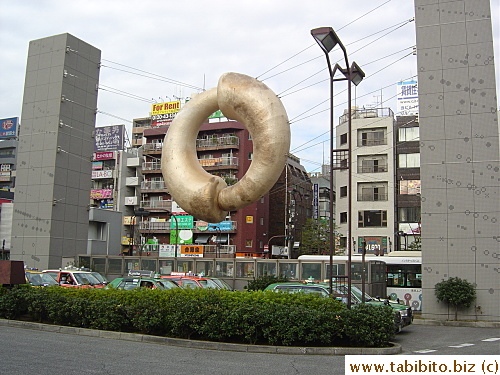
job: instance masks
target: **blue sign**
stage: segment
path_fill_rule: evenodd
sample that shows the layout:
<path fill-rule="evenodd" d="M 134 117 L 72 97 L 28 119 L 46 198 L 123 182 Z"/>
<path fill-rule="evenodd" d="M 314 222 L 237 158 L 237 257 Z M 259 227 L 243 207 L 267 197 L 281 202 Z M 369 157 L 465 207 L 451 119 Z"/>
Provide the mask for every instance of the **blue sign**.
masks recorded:
<path fill-rule="evenodd" d="M 18 119 L 19 118 L 16 117 L 12 118 L 0 119 L 0 138 L 15 138 L 17 135 L 17 131 Z"/>
<path fill-rule="evenodd" d="M 315 184 L 317 183 L 313 184 L 313 219 L 318 219 L 319 217 L 319 184 Z"/>
<path fill-rule="evenodd" d="M 209 223 L 208 226 L 208 231 L 218 231 L 216 230 L 225 231 L 229 231 L 233 230 L 233 226 L 232 221 L 222 221 L 219 223 Z"/>

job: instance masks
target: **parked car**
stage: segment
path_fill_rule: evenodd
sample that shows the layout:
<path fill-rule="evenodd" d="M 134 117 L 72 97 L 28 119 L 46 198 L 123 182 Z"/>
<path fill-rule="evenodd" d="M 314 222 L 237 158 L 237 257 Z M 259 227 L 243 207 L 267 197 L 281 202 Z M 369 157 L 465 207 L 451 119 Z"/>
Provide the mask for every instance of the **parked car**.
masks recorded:
<path fill-rule="evenodd" d="M 30 285 L 39 287 L 42 286 L 58 285 L 58 283 L 53 277 L 46 273 L 40 272 L 42 271 L 29 270 L 25 270 L 25 274 L 26 280 Z"/>
<path fill-rule="evenodd" d="M 152 289 L 163 289 L 161 290 L 176 288 L 180 287 L 175 282 L 168 280 L 164 280 L 147 277 L 137 276 L 126 276 L 128 277 L 119 278 L 115 279 L 108 284 L 105 288 L 115 288 L 119 289 L 130 290 L 135 289 L 141 287 Z"/>
<path fill-rule="evenodd" d="M 224 280 L 219 278 L 211 277 L 205 277 L 215 282 L 220 288 L 221 289 L 232 291 L 235 290 Z"/>
<path fill-rule="evenodd" d="M 394 312 L 394 323 L 396 332 L 400 332 L 404 326 L 412 323 L 413 317 L 411 309 L 406 306 L 395 301 L 383 300 L 378 300 L 374 299 L 365 293 L 365 303 L 377 306 L 386 305 L 392 308 Z M 312 283 L 290 282 L 284 283 L 273 283 L 264 289 L 268 290 L 290 292 L 295 293 L 299 292 L 306 293 L 316 293 L 326 297 L 330 295 L 328 283 Z M 346 286 L 338 286 L 334 285 L 333 296 L 344 303 L 347 303 L 348 290 Z M 353 304 L 358 304 L 362 303 L 361 292 L 358 287 L 352 286 L 351 289 L 351 300 Z M 407 318 L 409 315 L 410 319 Z"/>
<path fill-rule="evenodd" d="M 99 280 L 94 276 L 92 272 L 70 269 L 66 270 L 45 270 L 42 272 L 48 274 L 54 278 L 59 285 L 64 287 L 83 288 L 103 288 L 105 285 Z"/>
<path fill-rule="evenodd" d="M 232 288 L 225 282 L 219 279 L 209 277 L 189 276 L 172 275 L 168 276 L 161 276 L 161 279 L 169 280 L 173 280 L 184 288 L 202 288 L 225 289 L 232 290 Z"/>
<path fill-rule="evenodd" d="M 101 273 L 93 271 L 90 271 L 94 277 L 100 281 L 103 285 L 105 285 L 109 284 L 109 280 L 104 276 Z"/>

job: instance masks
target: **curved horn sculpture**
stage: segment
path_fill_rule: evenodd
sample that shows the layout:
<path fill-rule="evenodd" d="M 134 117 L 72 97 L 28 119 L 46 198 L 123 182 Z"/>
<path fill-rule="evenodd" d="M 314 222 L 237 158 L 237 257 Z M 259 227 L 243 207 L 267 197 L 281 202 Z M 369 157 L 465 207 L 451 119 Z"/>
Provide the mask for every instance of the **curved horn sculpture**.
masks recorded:
<path fill-rule="evenodd" d="M 228 212 L 242 208 L 256 201 L 270 190 L 280 176 L 285 164 L 290 145 L 290 130 L 286 112 L 279 98 L 263 83 L 251 77 L 236 73 L 225 73 L 220 78 L 217 87 L 199 94 L 189 101 L 176 116 L 165 137 L 162 155 L 162 170 L 165 183 L 174 200 L 187 212 L 204 221 L 215 223 L 222 221 Z M 250 166 L 243 178 L 230 188 L 221 177 L 212 175 L 204 170 L 197 159 L 196 148 L 196 140 L 200 126 L 210 115 L 218 109 L 222 111 L 225 117 L 236 120 L 245 125 L 251 135 L 253 142 L 253 158 Z"/>

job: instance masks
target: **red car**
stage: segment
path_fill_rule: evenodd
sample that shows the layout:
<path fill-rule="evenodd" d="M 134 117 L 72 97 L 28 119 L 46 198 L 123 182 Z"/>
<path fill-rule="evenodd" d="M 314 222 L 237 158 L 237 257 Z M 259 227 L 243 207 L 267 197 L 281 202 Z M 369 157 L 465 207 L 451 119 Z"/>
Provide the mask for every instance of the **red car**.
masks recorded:
<path fill-rule="evenodd" d="M 102 288 L 106 285 L 99 280 L 90 272 L 86 271 L 72 270 L 44 270 L 43 273 L 47 273 L 53 277 L 57 282 L 61 286 L 65 287 L 82 288 Z"/>

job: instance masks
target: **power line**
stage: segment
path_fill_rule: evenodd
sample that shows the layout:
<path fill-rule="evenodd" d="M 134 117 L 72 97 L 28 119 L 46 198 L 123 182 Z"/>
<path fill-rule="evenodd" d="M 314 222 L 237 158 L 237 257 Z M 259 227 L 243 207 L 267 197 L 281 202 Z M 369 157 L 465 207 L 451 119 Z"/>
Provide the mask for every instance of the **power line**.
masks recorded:
<path fill-rule="evenodd" d="M 328 101 L 329 101 L 329 98 L 318 104 L 309 109 L 310 110 L 305 111 L 291 119 L 290 120 L 290 124 L 300 121 L 326 111 L 329 109 L 327 109 L 323 110 L 302 118 L 298 118 L 301 116 L 307 113 L 313 109 Z M 368 77 L 365 79 L 368 79 L 372 77 L 378 73 L 405 58 L 409 56 L 413 55 L 413 53 L 410 53 L 398 59 L 381 69 L 372 74 Z M 336 93 L 335 96 L 336 96 L 346 91 L 348 89 L 345 89 Z M 367 94 L 363 95 L 358 98 L 360 98 L 378 91 L 378 89 Z M 386 88 L 391 86 L 395 83 L 391 83 L 391 84 L 382 88 Z M 345 104 L 345 102 L 340 104 L 339 105 Z"/>
<path fill-rule="evenodd" d="M 99 83 L 98 89 L 102 90 L 107 91 L 114 94 L 120 95 L 134 99 L 150 103 L 154 103 L 155 101 L 151 99 L 144 98 L 134 94 L 114 88 L 100 84 Z"/>
<path fill-rule="evenodd" d="M 358 21 L 362 18 L 373 12 L 384 5 L 390 2 L 392 0 L 389 0 L 384 3 L 376 7 L 355 19 L 343 26 L 339 29 L 337 30 L 341 30 Z M 293 58 L 297 56 L 306 50 L 310 48 L 314 45 L 314 43 L 295 54 L 289 58 L 286 59 L 282 62 L 276 65 L 270 69 L 261 74 L 256 78 L 258 78 L 269 72 L 288 61 Z M 275 75 L 265 78 L 266 79 L 268 79 L 275 76 Z M 277 75 L 282 73 L 280 73 L 276 74 Z"/>
<path fill-rule="evenodd" d="M 111 63 L 131 69 L 146 74 L 142 74 L 122 69 L 107 65 L 101 65 L 101 67 L 105 67 L 116 70 L 148 78 L 170 83 L 201 91 L 205 91 L 202 88 L 192 85 L 178 81 L 153 73 L 149 72 L 136 68 L 131 67 L 126 65 L 103 59 L 103 61 L 107 61 Z"/>

